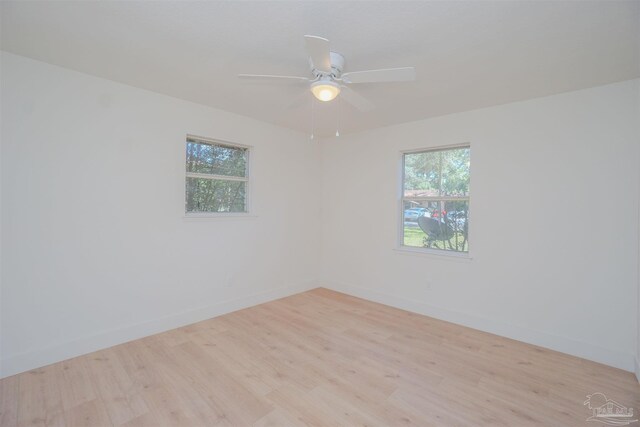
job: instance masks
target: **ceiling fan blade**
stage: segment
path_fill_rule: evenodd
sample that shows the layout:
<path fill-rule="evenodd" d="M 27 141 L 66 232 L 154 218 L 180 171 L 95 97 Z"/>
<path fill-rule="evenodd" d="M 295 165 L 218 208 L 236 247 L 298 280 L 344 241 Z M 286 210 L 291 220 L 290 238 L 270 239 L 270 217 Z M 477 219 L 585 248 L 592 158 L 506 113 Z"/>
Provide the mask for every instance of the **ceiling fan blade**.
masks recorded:
<path fill-rule="evenodd" d="M 321 37 L 309 35 L 305 35 L 305 40 L 306 50 L 311 60 L 313 67 L 320 71 L 329 73 L 331 70 L 331 64 L 330 53 L 329 40 Z"/>
<path fill-rule="evenodd" d="M 266 80 L 292 81 L 306 82 L 307 84 L 309 81 L 309 79 L 305 77 L 291 76 L 267 75 L 248 74 L 239 74 L 238 77 L 243 79 Z"/>
<path fill-rule="evenodd" d="M 375 107 L 373 103 L 366 98 L 356 92 L 348 87 L 342 85 L 341 89 L 340 96 L 347 102 L 352 105 L 357 109 L 361 111 L 367 111 L 371 110 Z"/>
<path fill-rule="evenodd" d="M 412 67 L 406 67 L 402 68 L 383 69 L 375 70 L 371 70 L 346 73 L 342 75 L 342 80 L 346 83 L 368 83 L 385 82 L 408 81 L 416 80 L 415 69 Z"/>

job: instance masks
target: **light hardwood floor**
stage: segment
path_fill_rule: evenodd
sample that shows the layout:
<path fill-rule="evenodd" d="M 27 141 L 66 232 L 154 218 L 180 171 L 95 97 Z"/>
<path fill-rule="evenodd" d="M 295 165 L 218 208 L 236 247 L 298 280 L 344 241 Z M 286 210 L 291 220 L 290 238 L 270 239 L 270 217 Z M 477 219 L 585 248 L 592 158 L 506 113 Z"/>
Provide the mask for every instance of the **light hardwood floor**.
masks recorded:
<path fill-rule="evenodd" d="M 318 288 L 310 291 L 3 379 L 0 383 L 0 425 L 5 426 L 283 426 L 295 425 L 340 426 L 530 426 L 582 426 L 600 424 L 586 421 L 591 412 L 583 404 L 588 394 L 599 392 L 624 405 L 640 410 L 640 388 L 633 374 L 556 352 Z"/>

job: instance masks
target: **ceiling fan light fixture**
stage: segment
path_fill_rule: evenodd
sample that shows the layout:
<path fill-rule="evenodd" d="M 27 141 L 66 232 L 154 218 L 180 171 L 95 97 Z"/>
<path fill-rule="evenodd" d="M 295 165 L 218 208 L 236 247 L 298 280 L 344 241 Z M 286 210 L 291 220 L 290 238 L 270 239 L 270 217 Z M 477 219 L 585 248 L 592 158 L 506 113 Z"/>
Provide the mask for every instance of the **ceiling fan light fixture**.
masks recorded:
<path fill-rule="evenodd" d="M 330 101 L 334 99 L 339 95 L 340 91 L 340 86 L 336 82 L 329 80 L 319 80 L 321 81 L 314 82 L 311 86 L 311 90 L 313 94 L 317 99 L 321 101 L 326 102 Z"/>

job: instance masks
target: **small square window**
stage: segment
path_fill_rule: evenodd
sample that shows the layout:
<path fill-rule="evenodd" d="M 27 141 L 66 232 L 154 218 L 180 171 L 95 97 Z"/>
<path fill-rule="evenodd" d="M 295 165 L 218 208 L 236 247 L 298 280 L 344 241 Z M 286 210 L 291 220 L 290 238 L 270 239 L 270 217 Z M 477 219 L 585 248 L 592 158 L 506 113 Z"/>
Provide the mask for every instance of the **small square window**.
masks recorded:
<path fill-rule="evenodd" d="M 186 213 L 248 213 L 247 199 L 249 148 L 228 143 L 191 137 L 187 137 L 186 146 Z"/>

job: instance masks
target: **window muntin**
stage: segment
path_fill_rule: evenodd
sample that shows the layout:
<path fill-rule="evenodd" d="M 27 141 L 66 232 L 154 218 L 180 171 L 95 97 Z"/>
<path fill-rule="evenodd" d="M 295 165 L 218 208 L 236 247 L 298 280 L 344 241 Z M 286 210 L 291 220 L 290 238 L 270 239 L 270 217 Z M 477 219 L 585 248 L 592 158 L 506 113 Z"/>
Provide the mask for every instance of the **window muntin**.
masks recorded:
<path fill-rule="evenodd" d="M 468 253 L 469 247 L 468 237 L 469 219 L 470 146 L 458 146 L 454 147 L 403 153 L 403 169 L 401 215 L 402 232 L 400 238 L 402 246 L 416 248 L 426 248 L 452 252 Z"/>
<path fill-rule="evenodd" d="M 187 137 L 186 146 L 186 194 L 185 207 L 186 213 L 248 213 L 247 199 L 249 148 L 241 146 L 193 137 Z"/>

